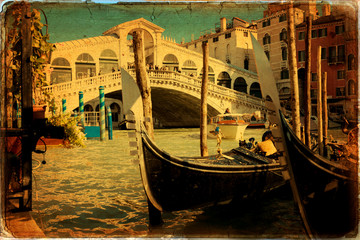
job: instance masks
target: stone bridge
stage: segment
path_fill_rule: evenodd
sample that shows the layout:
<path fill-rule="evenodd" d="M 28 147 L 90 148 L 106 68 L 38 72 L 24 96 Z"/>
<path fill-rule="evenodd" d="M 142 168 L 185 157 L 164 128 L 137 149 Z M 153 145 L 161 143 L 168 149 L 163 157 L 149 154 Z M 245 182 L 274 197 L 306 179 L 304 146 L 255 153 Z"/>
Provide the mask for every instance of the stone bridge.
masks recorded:
<path fill-rule="evenodd" d="M 193 127 L 199 125 L 200 111 L 201 79 L 187 75 L 172 71 L 165 71 L 149 70 L 148 72 L 151 84 L 154 121 L 157 127 Z M 67 111 L 75 110 L 78 106 L 79 102 L 79 91 L 83 92 L 85 105 L 92 104 L 94 111 L 99 103 L 98 99 L 100 86 L 105 86 L 105 96 L 107 100 L 106 104 L 110 106 L 110 102 L 117 102 L 120 106 L 119 122 L 123 119 L 122 102 L 121 71 L 107 74 L 48 86 L 43 89 L 51 93 L 55 99 L 57 105 L 61 110 L 61 103 L 62 99 L 66 99 Z M 258 110 L 265 112 L 266 110 L 264 100 L 235 90 L 212 83 L 209 83 L 208 92 L 208 111 L 209 117 L 224 112 L 225 108 L 230 108 L 233 113 L 251 113 Z M 135 71 L 131 69 L 126 70 L 135 78 Z"/>

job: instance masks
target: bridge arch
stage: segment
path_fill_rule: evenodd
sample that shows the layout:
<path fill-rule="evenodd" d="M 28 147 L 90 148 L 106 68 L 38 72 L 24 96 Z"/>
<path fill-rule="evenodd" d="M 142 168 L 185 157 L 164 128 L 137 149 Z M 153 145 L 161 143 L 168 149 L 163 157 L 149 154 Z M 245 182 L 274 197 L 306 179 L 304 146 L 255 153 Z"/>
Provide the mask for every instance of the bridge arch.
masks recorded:
<path fill-rule="evenodd" d="M 118 58 L 116 54 L 113 50 L 110 49 L 106 49 L 101 52 L 99 60 L 99 73 L 104 74 L 110 73 L 114 70 L 113 69 L 117 70 L 119 68 L 118 63 Z"/>
<path fill-rule="evenodd" d="M 62 57 L 58 57 L 52 61 L 51 68 L 54 70 L 51 72 L 50 79 L 50 84 L 57 84 L 71 81 L 72 79 L 72 69 L 70 63 L 67 59 Z"/>
<path fill-rule="evenodd" d="M 78 56 L 76 61 L 75 64 L 76 75 L 76 79 L 80 79 L 95 76 L 96 74 L 96 64 L 93 57 L 88 53 L 83 53 Z"/>
<path fill-rule="evenodd" d="M 241 77 L 239 77 L 235 79 L 234 86 L 234 90 L 241 92 L 247 93 L 247 86 L 248 86 L 245 79 Z"/>
<path fill-rule="evenodd" d="M 163 66 L 167 67 L 168 69 L 172 71 L 179 70 L 179 62 L 177 57 L 173 54 L 169 54 L 165 55 L 165 56 L 163 60 Z"/>
<path fill-rule="evenodd" d="M 128 46 L 127 50 L 129 53 L 129 55 L 133 55 L 133 33 L 136 31 L 140 30 L 139 32 L 143 33 L 142 34 L 145 56 L 145 64 L 154 65 L 154 36 L 146 29 L 142 27 L 140 28 L 132 28 L 128 31 L 127 38 L 128 43 L 127 46 Z M 132 58 L 132 62 L 128 62 L 128 66 L 134 64 L 133 60 L 134 61 Z"/>
<path fill-rule="evenodd" d="M 210 65 L 208 68 L 208 78 L 209 82 L 214 83 L 215 83 L 215 73 L 212 67 Z M 199 77 L 202 78 L 203 72 L 203 67 L 202 67 L 200 72 Z"/>
<path fill-rule="evenodd" d="M 260 84 L 257 82 L 255 82 L 251 84 L 250 89 L 250 95 L 252 95 L 259 98 L 262 98 L 262 92 L 261 94 Z"/>
<path fill-rule="evenodd" d="M 184 74 L 188 75 L 197 76 L 197 67 L 194 61 L 190 60 L 186 60 L 183 64 L 182 69 L 181 69 Z"/>
<path fill-rule="evenodd" d="M 217 84 L 221 86 L 228 87 L 226 88 L 231 88 L 231 79 L 229 73 L 228 73 L 224 71 L 222 72 L 218 75 Z"/>

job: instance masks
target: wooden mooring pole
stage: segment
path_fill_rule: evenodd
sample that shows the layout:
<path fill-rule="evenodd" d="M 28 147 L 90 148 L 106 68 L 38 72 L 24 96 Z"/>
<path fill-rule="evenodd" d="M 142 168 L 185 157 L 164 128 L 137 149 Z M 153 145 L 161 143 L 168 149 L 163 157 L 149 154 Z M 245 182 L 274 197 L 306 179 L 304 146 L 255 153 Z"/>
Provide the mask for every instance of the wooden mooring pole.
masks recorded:
<path fill-rule="evenodd" d="M 139 88 L 142 99 L 143 105 L 144 118 L 145 120 L 144 124 L 150 137 L 154 140 L 154 133 L 152 113 L 151 91 L 149 78 L 147 74 L 145 63 L 144 39 L 144 31 L 140 30 L 133 31 L 133 45 L 135 62 L 136 80 L 137 84 Z"/>
<path fill-rule="evenodd" d="M 306 76 L 304 98 L 305 98 L 304 113 L 305 111 L 304 122 L 304 129 L 305 141 L 305 145 L 311 148 L 311 135 L 310 131 L 311 127 L 311 94 L 311 79 L 312 75 L 311 68 L 311 38 L 312 20 L 312 16 L 308 16 L 306 20 L 306 27 L 307 25 L 305 42 L 306 54 Z"/>
<path fill-rule="evenodd" d="M 144 38 L 142 30 L 137 30 L 133 32 L 133 45 L 135 62 L 136 80 L 137 84 L 139 88 L 142 99 L 143 107 L 143 112 L 145 121 L 144 124 L 150 137 L 150 138 L 154 140 L 154 132 L 152 114 L 151 90 L 150 85 L 150 81 L 146 71 L 145 61 L 144 46 Z M 151 203 L 150 199 L 147 199 L 148 204 L 149 222 L 151 226 L 159 225 L 163 223 L 161 212 Z"/>
<path fill-rule="evenodd" d="M 203 73 L 202 77 L 201 94 L 201 99 L 200 120 L 200 144 L 201 156 L 208 156 L 207 135 L 207 103 L 208 81 L 208 70 L 209 64 L 208 66 L 209 52 L 209 46 L 207 41 L 202 42 L 203 60 Z"/>
<path fill-rule="evenodd" d="M 293 129 L 297 137 L 301 140 L 301 133 L 300 126 L 301 128 L 300 118 L 300 114 L 299 91 L 298 83 L 297 64 L 296 56 L 295 35 L 294 12 L 294 10 L 292 2 L 288 10 L 288 42 L 289 64 L 290 75 L 291 95 L 291 99 L 292 119 L 292 123 Z"/>
<path fill-rule="evenodd" d="M 318 46 L 317 53 L 317 79 L 318 83 L 317 87 L 317 105 L 318 129 L 318 143 L 319 153 L 322 157 L 323 155 L 323 127 L 322 104 L 322 82 L 321 75 L 322 77 L 321 70 L 321 46 Z"/>
<path fill-rule="evenodd" d="M 322 77 L 322 108 L 323 126 L 323 145 L 324 153 L 323 151 L 324 156 L 327 156 L 327 143 L 328 125 L 328 120 L 327 101 L 327 72 L 323 72 Z"/>

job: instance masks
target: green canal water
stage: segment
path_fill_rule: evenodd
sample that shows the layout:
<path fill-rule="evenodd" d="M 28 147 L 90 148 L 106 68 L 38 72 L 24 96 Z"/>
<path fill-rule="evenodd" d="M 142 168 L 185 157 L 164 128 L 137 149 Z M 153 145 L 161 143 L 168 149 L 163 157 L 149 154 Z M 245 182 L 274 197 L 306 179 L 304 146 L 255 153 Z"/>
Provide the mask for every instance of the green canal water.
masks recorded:
<path fill-rule="evenodd" d="M 289 188 L 285 188 L 278 192 L 266 197 L 262 201 L 249 203 L 239 206 L 220 206 L 203 209 L 180 211 L 163 214 L 164 225 L 156 228 L 148 228 L 148 219 L 147 204 L 138 167 L 133 161 L 133 157 L 129 155 L 127 131 L 114 131 L 114 139 L 101 142 L 96 140 L 87 140 L 87 148 L 75 148 L 71 149 L 57 148 L 49 148 L 45 156 L 47 163 L 34 170 L 33 197 L 33 210 L 32 215 L 47 237 L 175 237 L 259 237 L 263 238 L 276 237 L 296 238 L 304 236 L 304 231 Z M 155 131 L 155 140 L 160 147 L 169 153 L 180 156 L 200 156 L 199 139 L 199 129 L 169 129 Z M 245 131 L 245 139 L 255 137 L 257 142 L 261 140 L 262 133 L 266 130 L 250 129 Z M 238 141 L 224 139 L 222 145 L 224 151 L 238 146 Z M 208 139 L 209 153 L 215 155 L 216 147 L 216 139 Z M 43 156 L 39 154 L 33 154 L 35 159 L 42 160 Z M 35 168 L 37 162 L 33 161 Z"/>

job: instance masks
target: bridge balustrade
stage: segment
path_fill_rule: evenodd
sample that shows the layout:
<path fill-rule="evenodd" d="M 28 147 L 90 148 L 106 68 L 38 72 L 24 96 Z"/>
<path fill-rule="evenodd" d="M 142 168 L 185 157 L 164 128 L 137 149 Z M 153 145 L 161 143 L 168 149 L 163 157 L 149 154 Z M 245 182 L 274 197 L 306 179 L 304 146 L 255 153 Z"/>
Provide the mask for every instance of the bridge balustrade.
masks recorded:
<path fill-rule="evenodd" d="M 119 71 L 120 72 L 116 72 L 97 76 L 88 78 L 80 79 L 73 81 L 57 84 L 52 85 L 44 87 L 43 88 L 44 91 L 56 94 L 60 94 L 64 92 L 73 92 L 82 91 L 87 88 L 97 86 L 97 87 L 102 85 L 120 82 L 118 81 L 121 80 L 121 72 Z"/>

